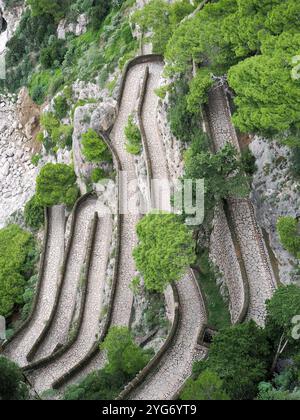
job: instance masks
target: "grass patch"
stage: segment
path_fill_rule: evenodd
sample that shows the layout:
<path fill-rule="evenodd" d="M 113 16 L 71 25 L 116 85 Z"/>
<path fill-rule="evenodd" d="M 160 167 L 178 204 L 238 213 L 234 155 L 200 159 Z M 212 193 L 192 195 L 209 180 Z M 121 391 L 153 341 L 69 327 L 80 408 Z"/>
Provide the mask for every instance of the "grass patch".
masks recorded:
<path fill-rule="evenodd" d="M 197 263 L 200 269 L 200 273 L 197 275 L 197 279 L 205 296 L 208 312 L 208 324 L 215 328 L 220 329 L 231 326 L 231 318 L 229 310 L 228 304 L 225 300 L 221 294 L 220 288 L 217 283 L 217 273 L 215 268 L 212 264 L 209 258 L 208 252 L 206 249 L 198 258 Z"/>

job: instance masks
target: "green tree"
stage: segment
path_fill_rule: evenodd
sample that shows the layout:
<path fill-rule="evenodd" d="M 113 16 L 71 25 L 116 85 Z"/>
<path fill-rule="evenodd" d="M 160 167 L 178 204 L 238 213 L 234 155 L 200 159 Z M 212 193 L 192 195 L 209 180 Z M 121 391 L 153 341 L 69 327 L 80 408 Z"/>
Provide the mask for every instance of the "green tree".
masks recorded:
<path fill-rule="evenodd" d="M 72 206 L 75 202 L 78 196 L 79 192 L 76 182 L 76 176 L 72 167 L 64 164 L 55 164 L 49 163 L 42 168 L 37 178 L 36 185 L 36 200 L 43 206 L 51 206 L 61 204 L 65 204 L 68 206 Z"/>
<path fill-rule="evenodd" d="M 24 400 L 28 399 L 29 394 L 26 386 L 24 382 L 24 378 L 21 369 L 14 363 L 8 359 L 4 357 L 0 356 L 0 400 L 8 400 L 12 401 L 19 400 Z"/>
<path fill-rule="evenodd" d="M 88 162 L 94 162 L 94 163 L 106 161 L 111 161 L 111 155 L 109 150 L 106 144 L 100 137 L 93 129 L 89 129 L 87 132 L 82 135 L 82 145 L 83 149 L 82 150 L 84 155 Z"/>
<path fill-rule="evenodd" d="M 295 317 L 300 315 L 300 288 L 296 285 L 290 285 L 285 287 L 281 287 L 277 289 L 271 300 L 267 301 L 267 310 L 266 331 L 273 346 L 274 357 L 273 368 L 274 369 L 279 358 L 283 353 L 288 355 L 300 352 L 300 346 L 298 340 L 294 339 L 292 333 L 294 327 L 293 320 Z"/>
<path fill-rule="evenodd" d="M 25 206 L 24 215 L 26 225 L 31 228 L 35 230 L 38 230 L 44 223 L 44 208 L 38 201 L 36 197 L 37 196 L 33 196 L 27 203 Z"/>
<path fill-rule="evenodd" d="M 146 288 L 151 291 L 163 292 L 166 287 L 171 283 L 180 280 L 190 265 L 194 262 L 195 258 L 194 245 L 191 232 L 189 232 L 186 226 L 180 222 L 177 216 L 170 214 L 149 214 L 141 220 L 137 226 L 137 232 L 139 240 L 139 244 L 135 249 L 133 253 L 137 268 L 140 271 L 144 278 Z"/>
<path fill-rule="evenodd" d="M 226 393 L 223 388 L 223 383 L 215 372 L 208 369 L 199 375 L 198 379 L 194 380 L 190 379 L 185 386 L 180 398 L 182 400 L 189 400 L 187 401 L 196 400 L 208 401 L 215 400 L 228 400 L 230 399 Z"/>
<path fill-rule="evenodd" d="M 58 20 L 64 17 L 64 13 L 65 13 L 70 3 L 70 0 L 27 0 L 27 2 L 31 7 L 33 17 L 34 16 L 47 15 L 47 14 L 52 16 L 57 20 Z"/>
<path fill-rule="evenodd" d="M 106 371 L 112 374 L 118 372 L 122 372 L 126 375 L 130 376 L 135 374 L 141 370 L 150 360 L 150 353 L 144 351 L 138 346 L 134 342 L 131 334 L 127 327 L 112 327 L 100 348 L 107 352 L 108 364 L 106 367 Z"/>
<path fill-rule="evenodd" d="M 288 216 L 286 217 L 282 217 L 278 219 L 277 226 L 277 231 L 280 237 L 280 240 L 284 248 L 290 252 L 293 255 L 298 258 L 300 258 L 300 231 L 299 224 L 298 220 L 292 217 Z"/>
<path fill-rule="evenodd" d="M 214 209 L 215 205 L 223 199 L 231 197 L 242 197 L 248 194 L 249 188 L 248 181 L 244 173 L 244 169 L 241 160 L 238 159 L 235 147 L 227 143 L 222 150 L 215 154 L 208 152 L 201 151 L 201 143 L 198 148 L 198 138 L 186 153 L 185 158 L 185 178 L 197 180 L 200 179 L 205 179 L 205 202 L 207 214 Z"/>
<path fill-rule="evenodd" d="M 23 295 L 27 279 L 29 279 L 32 273 L 36 259 L 35 243 L 31 234 L 23 230 L 16 225 L 10 225 L 7 227 L 0 230 L 0 314 L 3 316 L 7 316 L 11 314 L 16 305 L 21 305 L 23 302 Z"/>
<path fill-rule="evenodd" d="M 192 12 L 194 8 L 188 0 L 175 1 L 172 5 L 162 0 L 152 0 L 142 9 L 136 12 L 132 18 L 132 22 L 139 24 L 142 29 L 145 33 L 151 30 L 153 33 L 151 40 L 153 44 L 153 51 L 157 53 L 163 53 L 171 35 L 180 21 L 187 15 Z"/>
<path fill-rule="evenodd" d="M 199 375 L 208 369 L 216 373 L 223 383 L 224 390 L 229 397 L 233 400 L 250 400 L 257 396 L 257 387 L 259 383 L 267 378 L 271 358 L 269 344 L 265 332 L 261 329 L 252 321 L 249 323 L 235 326 L 221 330 L 214 338 L 210 350 L 209 357 L 206 361 L 196 362 L 194 369 L 195 374 Z"/>

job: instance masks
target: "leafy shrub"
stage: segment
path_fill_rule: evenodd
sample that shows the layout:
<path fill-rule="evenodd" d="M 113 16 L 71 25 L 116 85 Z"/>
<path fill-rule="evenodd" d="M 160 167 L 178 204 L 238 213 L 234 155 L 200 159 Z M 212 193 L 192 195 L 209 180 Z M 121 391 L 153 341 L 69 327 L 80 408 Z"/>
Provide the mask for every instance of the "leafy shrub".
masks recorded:
<path fill-rule="evenodd" d="M 35 275 L 30 278 L 26 284 L 25 290 L 23 296 L 23 305 L 21 313 L 21 320 L 24 321 L 27 319 L 31 311 L 34 298 L 37 284 L 38 280 L 38 277 L 39 276 Z"/>
<path fill-rule="evenodd" d="M 40 61 L 42 65 L 45 69 L 54 68 L 56 68 L 61 65 L 64 59 L 64 57 L 66 53 L 65 41 L 61 40 L 54 36 L 50 36 L 48 43 L 48 46 L 42 49 L 40 56 Z"/>
<path fill-rule="evenodd" d="M 87 160 L 87 161 L 91 162 L 95 162 L 111 161 L 111 155 L 109 150 L 106 144 L 94 130 L 90 129 L 82 135 L 82 150 L 83 154 Z"/>
<path fill-rule="evenodd" d="M 195 363 L 194 368 L 194 373 L 197 378 L 209 369 L 212 373 L 213 371 L 223 383 L 222 389 L 232 400 L 250 400 L 256 397 L 258 384 L 267 377 L 269 372 L 270 354 L 270 347 L 266 335 L 263 330 L 256 325 L 252 320 L 250 323 L 235 326 L 223 329 L 215 336 L 211 345 L 209 359 Z"/>
<path fill-rule="evenodd" d="M 24 382 L 24 377 L 21 368 L 16 365 L 15 363 L 4 357 L 0 356 L 0 400 L 4 401 L 7 400 L 15 401 L 16 400 L 26 400 L 29 395 L 28 390 Z"/>
<path fill-rule="evenodd" d="M 242 160 L 241 158 L 242 165 L 245 171 L 248 176 L 253 176 L 255 173 L 257 169 L 255 156 L 254 156 L 249 148 L 247 148 L 242 154 Z"/>
<path fill-rule="evenodd" d="M 25 207 L 24 214 L 25 222 L 27 226 L 35 230 L 38 230 L 44 223 L 44 207 L 40 205 L 36 197 L 37 196 L 33 196 L 27 203 Z"/>
<path fill-rule="evenodd" d="M 0 230 L 0 314 L 4 316 L 10 315 L 16 305 L 21 305 L 23 302 L 23 296 L 27 279 L 31 276 L 36 260 L 36 254 L 35 243 L 31 234 L 23 230 L 16 225 L 10 225 L 7 227 Z"/>
<path fill-rule="evenodd" d="M 62 148 L 66 147 L 71 147 L 72 143 L 73 126 L 61 124 L 57 117 L 54 113 L 50 112 L 45 112 L 41 117 L 40 122 L 42 127 L 46 130 L 49 135 L 51 140 L 53 144 Z"/>
<path fill-rule="evenodd" d="M 293 148 L 292 149 L 292 170 L 293 174 L 297 177 L 300 177 L 300 147 L 295 147 Z"/>
<path fill-rule="evenodd" d="M 139 244 L 135 249 L 133 253 L 137 268 L 144 277 L 146 288 L 151 291 L 163 292 L 170 283 L 180 280 L 188 268 L 195 260 L 194 246 L 192 236 L 185 225 L 181 223 L 175 215 L 171 214 L 149 214 L 141 220 L 137 226 L 137 232 L 139 240 Z"/>
<path fill-rule="evenodd" d="M 199 127 L 200 115 L 199 117 L 200 107 L 198 110 L 198 114 L 191 113 L 188 108 L 187 96 L 188 92 L 188 84 L 184 81 L 178 81 L 173 87 L 171 95 L 171 104 L 168 110 L 168 119 L 170 126 L 172 132 L 178 140 L 185 142 L 191 142 L 194 138 L 200 131 Z"/>
<path fill-rule="evenodd" d="M 126 151 L 131 154 L 136 155 L 137 155 L 141 152 L 142 148 L 142 140 L 141 133 L 138 126 L 134 123 L 134 119 L 132 115 L 130 116 L 129 116 L 127 125 L 125 128 L 125 135 L 127 140 L 126 147 Z"/>
<path fill-rule="evenodd" d="M 74 204 L 78 196 L 79 192 L 76 182 L 76 176 L 72 167 L 64 164 L 55 164 L 49 163 L 42 168 L 37 178 L 36 191 L 36 198 L 39 204 L 43 206 L 51 206 L 61 204 L 65 204 L 70 207 Z"/>
<path fill-rule="evenodd" d="M 93 183 L 97 183 L 103 179 L 104 177 L 105 179 L 105 172 L 100 168 L 95 168 L 92 172 L 91 178 Z"/>
<path fill-rule="evenodd" d="M 67 98 L 63 95 L 60 95 L 56 97 L 54 101 L 54 108 L 56 116 L 60 119 L 62 119 L 66 117 L 68 111 L 68 107 L 69 107 Z"/>
<path fill-rule="evenodd" d="M 299 224 L 298 220 L 292 217 L 281 217 L 277 223 L 277 230 L 280 237 L 281 242 L 285 249 L 289 251 L 293 255 L 298 258 L 300 258 L 300 239 Z"/>
<path fill-rule="evenodd" d="M 189 400 L 187 401 L 196 400 L 204 400 L 208 401 L 217 400 L 228 400 L 230 399 L 224 390 L 223 386 L 223 382 L 216 373 L 208 369 L 207 368 L 196 380 L 192 379 L 188 380 L 180 397 L 181 400 Z"/>
<path fill-rule="evenodd" d="M 31 159 L 31 163 L 35 166 L 37 167 L 42 157 L 40 154 L 35 154 Z"/>

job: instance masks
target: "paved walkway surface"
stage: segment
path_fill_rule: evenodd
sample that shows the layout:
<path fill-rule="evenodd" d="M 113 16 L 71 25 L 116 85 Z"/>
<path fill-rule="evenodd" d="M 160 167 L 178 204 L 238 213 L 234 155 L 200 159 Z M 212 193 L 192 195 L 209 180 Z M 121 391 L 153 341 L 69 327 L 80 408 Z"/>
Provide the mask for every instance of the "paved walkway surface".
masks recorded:
<path fill-rule="evenodd" d="M 56 312 L 49 331 L 45 339 L 42 343 L 35 357 L 35 361 L 43 358 L 49 355 L 54 351 L 58 344 L 65 344 L 68 339 L 69 329 L 71 325 L 72 316 L 74 311 L 80 278 L 82 274 L 86 255 L 89 232 L 91 222 L 94 216 L 96 200 L 95 198 L 89 198 L 80 205 L 77 214 L 73 239 L 70 251 L 61 294 Z"/>
<path fill-rule="evenodd" d="M 257 224 L 253 207 L 249 199 L 231 199 L 229 203 L 231 214 L 233 220 L 240 245 L 247 273 L 250 289 L 250 304 L 248 316 L 249 319 L 254 319 L 259 325 L 263 326 L 265 321 L 266 311 L 265 301 L 271 298 L 276 288 L 276 281 L 261 230 Z M 231 122 L 231 117 L 229 107 L 222 87 L 213 90 L 209 96 L 208 113 L 210 127 L 214 143 L 216 150 L 220 150 L 227 142 L 231 142 L 239 150 L 239 142 L 234 128 Z"/>
<path fill-rule="evenodd" d="M 85 357 L 94 343 L 99 332 L 99 323 L 102 307 L 106 275 L 106 270 L 109 257 L 109 252 L 112 233 L 112 216 L 108 216 L 99 219 L 92 256 L 90 272 L 88 283 L 87 295 L 82 324 L 80 329 L 78 338 L 71 348 L 57 360 L 46 367 L 37 370 L 28 377 L 33 384 L 38 393 L 49 389 L 54 382 L 73 367 L 81 360 Z"/>
<path fill-rule="evenodd" d="M 64 252 L 65 212 L 63 206 L 56 206 L 49 210 L 49 229 L 48 246 L 46 252 L 45 261 L 46 261 L 39 301 L 32 320 L 29 326 L 19 335 L 12 342 L 5 351 L 5 355 L 9 357 L 22 367 L 28 364 L 26 357 L 32 346 L 42 331 L 46 322 L 50 316 L 54 303 Z"/>

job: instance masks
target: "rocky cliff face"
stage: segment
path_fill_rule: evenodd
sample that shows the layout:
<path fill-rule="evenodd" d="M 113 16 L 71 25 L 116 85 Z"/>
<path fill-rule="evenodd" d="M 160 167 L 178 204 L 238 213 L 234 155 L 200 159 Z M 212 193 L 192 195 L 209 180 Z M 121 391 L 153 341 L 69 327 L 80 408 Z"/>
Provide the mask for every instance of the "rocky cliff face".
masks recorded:
<path fill-rule="evenodd" d="M 295 180 L 291 173 L 291 166 L 290 153 L 288 148 L 282 146 L 277 142 L 255 137 L 253 142 L 251 143 L 250 148 L 256 159 L 257 169 L 253 181 L 252 200 L 255 206 L 258 220 L 260 224 L 268 233 L 270 237 L 270 243 L 278 260 L 280 272 L 280 278 L 283 283 L 288 284 L 295 281 L 300 283 L 300 279 L 295 270 L 297 262 L 291 255 L 282 248 L 276 230 L 276 224 L 279 217 L 289 215 L 295 217 L 300 217 L 300 183 Z"/>
<path fill-rule="evenodd" d="M 30 197 L 34 194 L 35 186 L 35 180 L 37 173 L 37 169 L 31 162 L 31 158 L 35 151 L 35 146 L 29 132 L 29 126 L 23 126 L 19 118 L 18 107 L 22 107 L 22 102 L 21 98 L 16 102 L 12 96 L 1 97 L 0 100 L 0 228 L 4 226 L 6 219 L 13 213 L 23 207 Z"/>
<path fill-rule="evenodd" d="M 20 20 L 22 14 L 25 8 L 25 1 L 23 2 L 24 4 L 19 6 L 13 7 L 5 8 L 5 2 L 2 0 L 0 0 L 0 8 L 3 12 L 3 17 L 6 21 L 7 25 L 6 31 L 2 32 L 0 35 L 0 55 L 5 49 L 7 41 L 11 38 L 15 31 L 17 27 Z"/>

